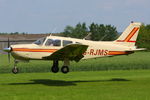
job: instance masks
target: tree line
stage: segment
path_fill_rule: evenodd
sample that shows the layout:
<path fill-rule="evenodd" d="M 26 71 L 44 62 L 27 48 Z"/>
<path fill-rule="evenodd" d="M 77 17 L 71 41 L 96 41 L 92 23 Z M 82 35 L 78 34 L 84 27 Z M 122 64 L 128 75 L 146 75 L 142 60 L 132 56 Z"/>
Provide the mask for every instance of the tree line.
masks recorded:
<path fill-rule="evenodd" d="M 27 34 L 29 33 L 21 32 L 23 33 L 15 32 L 8 33 L 4 32 L 0 32 L 0 35 L 16 35 L 23 34 Z"/>
<path fill-rule="evenodd" d="M 81 39 L 85 38 L 88 34 L 90 34 L 89 37 L 86 38 L 92 40 L 97 41 L 101 41 L 99 40 L 107 41 L 111 41 L 115 39 L 116 39 L 117 35 L 118 37 L 118 31 L 117 33 L 116 27 L 115 27 L 111 25 L 98 24 L 92 23 L 91 25 L 87 26 L 86 23 L 78 23 L 75 27 L 71 26 L 66 26 L 65 30 L 64 28 L 63 36 L 68 37 L 78 38 Z"/>

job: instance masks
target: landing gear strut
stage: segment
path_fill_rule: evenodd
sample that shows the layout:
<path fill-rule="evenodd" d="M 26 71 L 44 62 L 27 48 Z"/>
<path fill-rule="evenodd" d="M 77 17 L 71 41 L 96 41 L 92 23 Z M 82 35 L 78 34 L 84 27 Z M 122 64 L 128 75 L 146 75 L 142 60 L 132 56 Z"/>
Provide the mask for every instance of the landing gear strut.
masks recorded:
<path fill-rule="evenodd" d="M 51 70 L 53 73 L 57 73 L 59 70 L 58 64 L 58 60 L 54 61 L 53 60 L 53 65 L 51 69 Z"/>
<path fill-rule="evenodd" d="M 14 68 L 12 70 L 13 73 L 16 74 L 20 71 L 19 70 L 17 67 L 18 60 L 17 62 L 15 59 L 14 64 Z"/>
<path fill-rule="evenodd" d="M 62 68 L 61 67 L 61 72 L 65 74 L 69 72 L 69 67 L 67 67 L 71 64 L 70 63 L 68 59 L 65 59 L 64 62 L 64 64 Z"/>

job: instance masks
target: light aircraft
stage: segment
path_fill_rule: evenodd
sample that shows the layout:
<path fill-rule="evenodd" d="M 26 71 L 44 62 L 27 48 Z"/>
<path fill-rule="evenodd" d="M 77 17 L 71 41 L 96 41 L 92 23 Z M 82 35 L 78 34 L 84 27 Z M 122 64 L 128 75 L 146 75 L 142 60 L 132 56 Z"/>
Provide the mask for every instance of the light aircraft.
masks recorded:
<path fill-rule="evenodd" d="M 14 67 L 12 70 L 13 73 L 18 73 L 17 63 L 20 61 L 39 60 L 52 60 L 53 62 L 51 69 L 52 72 L 57 73 L 59 70 L 59 61 L 63 61 L 63 66 L 61 67 L 61 71 L 64 73 L 68 73 L 69 71 L 70 61 L 75 61 L 77 62 L 81 60 L 82 59 L 88 59 L 93 58 L 106 57 L 120 55 L 126 55 L 134 53 L 134 51 L 143 50 L 143 48 L 138 49 L 135 45 L 140 27 L 142 23 L 132 22 L 125 30 L 120 36 L 117 40 L 113 41 L 93 41 L 89 40 L 72 38 L 66 37 L 52 36 L 48 36 L 40 39 L 31 44 L 24 44 L 10 45 L 10 44 L 8 39 L 8 48 L 4 48 L 4 51 L 7 52 L 13 56 L 15 60 L 14 63 Z M 10 60 L 10 55 L 9 58 Z"/>

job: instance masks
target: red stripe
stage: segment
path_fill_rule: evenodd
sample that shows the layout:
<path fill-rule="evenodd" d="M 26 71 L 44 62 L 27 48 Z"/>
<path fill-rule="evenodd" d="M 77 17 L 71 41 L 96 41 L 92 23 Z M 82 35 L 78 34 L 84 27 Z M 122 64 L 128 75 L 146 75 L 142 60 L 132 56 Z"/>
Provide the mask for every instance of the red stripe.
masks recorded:
<path fill-rule="evenodd" d="M 124 42 L 124 40 L 117 40 L 117 42 Z M 137 42 L 135 41 L 126 41 L 129 42 Z"/>
<path fill-rule="evenodd" d="M 129 41 L 127 42 L 131 42 L 135 43 L 137 41 Z"/>

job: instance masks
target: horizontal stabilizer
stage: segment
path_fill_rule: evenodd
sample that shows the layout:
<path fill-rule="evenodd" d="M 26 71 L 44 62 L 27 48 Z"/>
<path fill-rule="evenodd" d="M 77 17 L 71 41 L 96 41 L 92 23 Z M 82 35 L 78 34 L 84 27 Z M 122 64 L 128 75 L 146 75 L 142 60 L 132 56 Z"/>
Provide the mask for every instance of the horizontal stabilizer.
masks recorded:
<path fill-rule="evenodd" d="M 143 51 L 147 49 L 145 48 L 137 48 L 139 49 L 133 48 L 135 49 L 125 50 L 128 51 Z"/>

